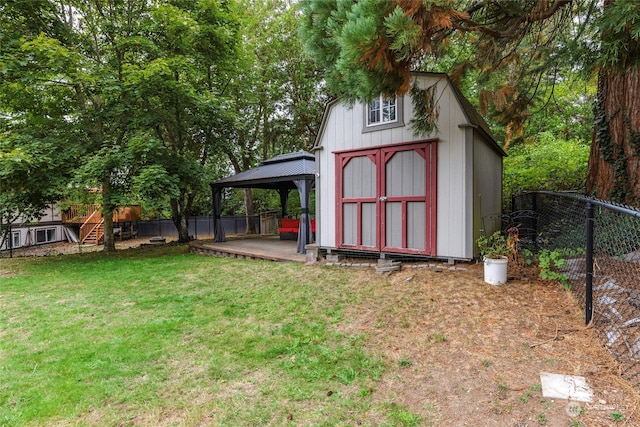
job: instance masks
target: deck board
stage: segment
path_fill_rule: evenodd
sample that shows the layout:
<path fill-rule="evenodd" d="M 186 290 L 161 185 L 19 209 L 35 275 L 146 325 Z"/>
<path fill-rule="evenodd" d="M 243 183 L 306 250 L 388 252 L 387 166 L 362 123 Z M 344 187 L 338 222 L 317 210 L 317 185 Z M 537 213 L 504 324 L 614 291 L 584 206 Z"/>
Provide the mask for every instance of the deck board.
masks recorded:
<path fill-rule="evenodd" d="M 198 240 L 190 243 L 190 252 L 205 255 L 266 260 L 273 261 L 306 262 L 306 256 L 296 252 L 297 244 L 296 240 L 280 240 L 278 236 L 267 236 L 259 238 L 231 239 L 225 242 L 213 242 L 213 240 Z"/>

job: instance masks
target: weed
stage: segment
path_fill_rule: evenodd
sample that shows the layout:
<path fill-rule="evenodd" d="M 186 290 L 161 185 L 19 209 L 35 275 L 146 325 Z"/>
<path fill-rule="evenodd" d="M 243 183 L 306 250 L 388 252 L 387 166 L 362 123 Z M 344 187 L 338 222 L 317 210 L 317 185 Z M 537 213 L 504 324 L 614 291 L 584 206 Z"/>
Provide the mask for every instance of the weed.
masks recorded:
<path fill-rule="evenodd" d="M 533 264 L 534 258 L 534 253 L 529 249 L 520 249 L 520 253 L 522 253 L 524 260 L 524 261 L 527 266 L 531 266 Z"/>
<path fill-rule="evenodd" d="M 504 384 L 500 383 L 497 385 L 498 391 L 498 395 L 499 399 L 503 400 L 506 399 L 507 391 L 509 390 L 507 386 Z"/>
<path fill-rule="evenodd" d="M 498 400 L 496 400 L 492 403 L 494 403 L 493 411 L 497 414 L 499 415 L 510 414 L 513 410 L 513 403 L 511 402 L 503 403 Z"/>
<path fill-rule="evenodd" d="M 374 391 L 374 388 L 372 387 L 362 388 L 358 393 L 359 397 L 367 397 L 372 395 Z"/>
<path fill-rule="evenodd" d="M 422 421 L 421 417 L 410 412 L 409 410 L 394 403 L 388 405 L 389 411 L 388 416 L 392 422 L 392 425 L 399 425 L 409 427 L 416 427 L 421 425 Z"/>
<path fill-rule="evenodd" d="M 432 343 L 442 343 L 446 342 L 446 336 L 442 334 L 435 334 L 429 338 Z"/>
<path fill-rule="evenodd" d="M 541 425 L 546 425 L 547 421 L 547 418 L 545 414 L 543 413 L 541 413 L 537 415 L 538 423 Z"/>
<path fill-rule="evenodd" d="M 398 365 L 401 367 L 408 367 L 413 365 L 413 362 L 409 360 L 405 359 L 401 359 L 400 361 L 399 359 Z"/>
<path fill-rule="evenodd" d="M 540 269 L 540 278 L 544 280 L 553 281 L 559 281 L 565 289 L 570 289 L 570 285 L 568 282 L 568 277 L 566 274 L 556 271 L 560 268 L 567 267 L 567 262 L 561 251 L 556 249 L 552 251 L 545 249 L 538 254 L 538 262 Z"/>
<path fill-rule="evenodd" d="M 576 417 L 584 414 L 584 410 L 581 406 L 576 403 L 571 402 L 567 405 L 566 409 L 565 409 L 568 415 L 572 417 Z"/>
<path fill-rule="evenodd" d="M 616 410 L 609 414 L 610 418 L 615 421 L 618 422 L 620 422 L 624 420 L 624 416 L 623 415 L 620 411 Z"/>
<path fill-rule="evenodd" d="M 485 367 L 489 367 L 491 364 L 491 362 L 490 361 L 485 359 L 485 360 L 482 361 L 482 365 Z"/>

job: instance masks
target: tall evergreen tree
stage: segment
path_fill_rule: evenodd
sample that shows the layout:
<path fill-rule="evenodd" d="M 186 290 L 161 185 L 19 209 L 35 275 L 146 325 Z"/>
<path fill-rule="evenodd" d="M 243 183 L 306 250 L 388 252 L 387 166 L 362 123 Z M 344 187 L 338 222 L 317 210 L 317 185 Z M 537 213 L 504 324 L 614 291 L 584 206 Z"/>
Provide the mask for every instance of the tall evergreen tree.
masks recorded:
<path fill-rule="evenodd" d="M 468 43 L 470 56 L 466 54 L 452 63 L 451 76 L 458 78 L 471 70 L 478 73 L 481 85 L 486 85 L 490 90 L 479 93 L 479 106 L 487 109 L 491 106 L 507 129 L 505 143 L 521 130 L 532 105 L 539 100 L 543 87 L 554 85 L 564 70 L 582 68 L 587 73 L 598 73 L 599 78 L 594 133 L 586 190 L 598 196 L 634 204 L 640 203 L 640 171 L 634 142 L 640 129 L 637 101 L 640 97 L 639 67 L 640 10 L 635 3 L 620 0 L 524 0 L 515 2 L 510 0 L 461 1 L 429 0 L 399 0 L 386 2 L 371 0 L 326 2 L 321 0 L 302 0 L 301 5 L 304 15 L 301 32 L 307 50 L 316 62 L 327 69 L 325 77 L 333 93 L 347 100 L 370 98 L 380 93 L 406 93 L 410 86 L 409 71 L 419 68 L 426 57 L 437 57 L 452 43 Z"/>

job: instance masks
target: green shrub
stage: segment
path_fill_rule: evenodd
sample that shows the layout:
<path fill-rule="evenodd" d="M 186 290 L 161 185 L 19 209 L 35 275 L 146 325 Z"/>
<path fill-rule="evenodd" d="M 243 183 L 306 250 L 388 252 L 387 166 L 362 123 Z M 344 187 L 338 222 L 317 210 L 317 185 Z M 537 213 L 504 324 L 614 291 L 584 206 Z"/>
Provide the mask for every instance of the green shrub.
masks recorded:
<path fill-rule="evenodd" d="M 570 140 L 554 139 L 553 135 L 545 132 L 538 135 L 536 142 L 513 147 L 509 151 L 504 163 L 504 193 L 507 198 L 520 191 L 533 190 L 549 190 L 553 191 L 572 190 L 579 190 L 583 188 L 587 170 L 590 147 L 579 140 Z"/>

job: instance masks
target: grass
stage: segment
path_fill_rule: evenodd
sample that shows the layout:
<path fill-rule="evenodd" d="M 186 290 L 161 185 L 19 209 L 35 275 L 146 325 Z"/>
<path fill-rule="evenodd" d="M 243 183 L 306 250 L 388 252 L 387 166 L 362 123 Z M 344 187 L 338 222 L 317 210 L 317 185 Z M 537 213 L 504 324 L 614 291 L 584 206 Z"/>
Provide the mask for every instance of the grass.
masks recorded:
<path fill-rule="evenodd" d="M 0 279 L 0 425 L 219 425 L 367 425 L 367 411 L 386 413 L 388 425 L 417 425 L 417 418 L 401 407 L 372 403 L 371 391 L 387 367 L 365 348 L 367 336 L 341 334 L 333 325 L 343 321 L 343 312 L 354 297 L 343 285 L 349 281 L 349 271 L 305 266 L 300 264 L 260 262 L 189 255 L 183 246 L 124 251 L 110 255 L 96 253 L 59 257 L 1 260 Z"/>

